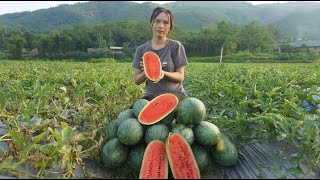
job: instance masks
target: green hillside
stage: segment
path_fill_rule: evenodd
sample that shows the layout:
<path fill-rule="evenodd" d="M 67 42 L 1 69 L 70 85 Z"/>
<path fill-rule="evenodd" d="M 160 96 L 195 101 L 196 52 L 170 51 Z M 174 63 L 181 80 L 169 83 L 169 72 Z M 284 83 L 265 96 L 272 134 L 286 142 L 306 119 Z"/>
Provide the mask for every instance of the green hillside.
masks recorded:
<path fill-rule="evenodd" d="M 313 39 L 317 37 L 320 37 L 320 9 L 319 10 L 315 10 L 310 12 L 301 13 L 297 14 L 293 13 L 284 18 L 276 23 L 283 31 L 288 33 L 290 36 L 302 38 Z M 299 25 L 297 25 L 297 22 L 299 22 Z"/>
<path fill-rule="evenodd" d="M 244 1 L 179 1 L 160 5 L 156 3 L 147 2 L 140 4 L 128 1 L 94 1 L 90 2 L 79 3 L 72 5 L 62 5 L 52 8 L 38 10 L 31 12 L 25 12 L 5 14 L 0 16 L 0 28 L 7 28 L 16 27 L 29 30 L 35 33 L 48 33 L 58 28 L 72 27 L 76 25 L 87 25 L 102 24 L 108 22 L 116 22 L 128 20 L 144 20 L 148 21 L 151 13 L 154 8 L 158 6 L 163 6 L 172 10 L 175 16 L 175 25 L 186 30 L 197 29 L 202 26 L 210 24 L 215 25 L 222 21 L 227 21 L 233 24 L 247 24 L 253 21 L 262 25 L 274 24 L 279 26 L 284 33 L 294 37 L 298 36 L 310 39 L 320 39 L 319 31 L 320 11 L 320 3 L 308 2 L 291 2 L 279 4 L 271 4 L 253 5 Z"/>

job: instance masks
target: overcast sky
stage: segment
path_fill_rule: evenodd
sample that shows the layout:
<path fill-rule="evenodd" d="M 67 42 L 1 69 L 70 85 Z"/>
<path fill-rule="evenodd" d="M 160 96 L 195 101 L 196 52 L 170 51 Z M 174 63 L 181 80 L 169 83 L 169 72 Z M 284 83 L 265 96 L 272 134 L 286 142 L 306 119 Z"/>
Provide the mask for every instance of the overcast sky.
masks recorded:
<path fill-rule="evenodd" d="M 0 1 L 0 15 L 8 13 L 20 12 L 25 11 L 32 11 L 40 9 L 46 9 L 51 7 L 55 7 L 62 4 L 74 4 L 80 2 L 80 3 L 87 2 L 89 1 Z M 284 3 L 289 1 L 245 1 L 254 4 L 256 4 L 278 3 Z M 171 2 L 176 2 L 174 1 L 151 1 L 159 4 Z M 145 1 L 133 1 L 136 2 L 147 2 Z M 313 1 L 316 2 L 320 2 L 318 1 Z"/>

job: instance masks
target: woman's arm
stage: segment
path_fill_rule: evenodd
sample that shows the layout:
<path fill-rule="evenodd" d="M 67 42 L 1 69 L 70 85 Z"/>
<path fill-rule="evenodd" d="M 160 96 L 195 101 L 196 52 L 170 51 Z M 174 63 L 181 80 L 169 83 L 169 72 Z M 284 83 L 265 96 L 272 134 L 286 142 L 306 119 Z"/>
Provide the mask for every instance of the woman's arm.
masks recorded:
<path fill-rule="evenodd" d="M 147 78 L 147 77 L 144 72 L 145 71 L 143 71 L 140 69 L 134 68 L 134 80 L 137 85 L 139 85 L 144 82 Z"/>
<path fill-rule="evenodd" d="M 183 81 L 184 79 L 184 65 L 183 67 L 177 68 L 175 72 L 169 72 L 163 71 L 164 75 L 164 77 L 165 77 L 169 80 L 173 82 L 179 83 Z"/>

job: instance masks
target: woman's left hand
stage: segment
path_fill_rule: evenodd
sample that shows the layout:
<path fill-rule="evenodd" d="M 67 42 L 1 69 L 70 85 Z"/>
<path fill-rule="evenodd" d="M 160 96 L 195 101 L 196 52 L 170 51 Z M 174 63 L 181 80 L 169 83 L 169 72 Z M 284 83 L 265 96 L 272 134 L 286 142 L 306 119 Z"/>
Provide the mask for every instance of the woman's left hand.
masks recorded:
<path fill-rule="evenodd" d="M 164 71 L 162 69 L 161 71 L 160 78 L 156 81 L 151 81 L 152 83 L 156 83 L 160 81 L 162 78 L 163 80 L 164 75 Z"/>

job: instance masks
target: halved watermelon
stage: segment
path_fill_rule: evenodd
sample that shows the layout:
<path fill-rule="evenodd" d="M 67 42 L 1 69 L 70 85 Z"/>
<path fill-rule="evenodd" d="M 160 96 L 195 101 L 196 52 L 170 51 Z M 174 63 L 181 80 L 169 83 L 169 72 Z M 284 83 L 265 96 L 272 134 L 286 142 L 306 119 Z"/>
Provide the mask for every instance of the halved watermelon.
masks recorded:
<path fill-rule="evenodd" d="M 171 170 L 172 174 L 175 179 L 200 179 L 200 173 L 199 168 L 192 150 L 190 146 L 186 140 L 180 134 L 174 133 L 169 133 L 169 135 L 166 142 L 166 151 Z"/>
<path fill-rule="evenodd" d="M 160 121 L 161 120 L 173 111 L 177 106 L 179 102 L 178 98 L 173 94 L 167 93 L 158 96 L 152 100 L 147 104 L 144 107 L 141 111 L 138 117 L 138 119 L 141 124 L 148 125 L 154 124 Z"/>
<path fill-rule="evenodd" d="M 139 179 L 168 179 L 168 163 L 165 146 L 164 142 L 157 140 L 152 140 L 147 146 L 144 154 L 142 163 L 140 171 Z"/>
<path fill-rule="evenodd" d="M 143 64 L 145 73 L 148 79 L 149 79 L 152 81 L 157 81 L 160 79 L 161 73 L 162 68 L 160 59 L 156 53 L 149 51 L 145 53 L 144 52 L 143 59 Z"/>

